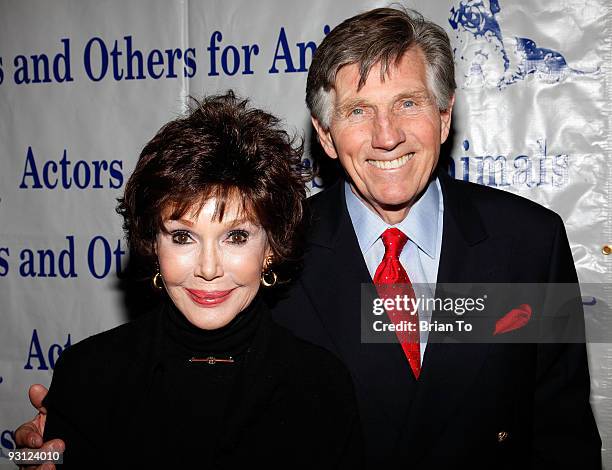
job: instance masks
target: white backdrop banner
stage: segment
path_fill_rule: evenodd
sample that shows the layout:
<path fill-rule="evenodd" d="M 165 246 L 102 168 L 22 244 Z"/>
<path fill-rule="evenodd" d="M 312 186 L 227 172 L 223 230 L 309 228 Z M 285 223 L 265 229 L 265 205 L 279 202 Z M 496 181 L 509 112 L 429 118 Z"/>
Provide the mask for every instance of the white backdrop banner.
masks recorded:
<path fill-rule="evenodd" d="M 150 0 L 3 0 L 0 4 L 0 342 L 0 456 L 15 447 L 13 428 L 34 415 L 26 395 L 31 383 L 49 384 L 56 359 L 67 346 L 128 320 L 128 304 L 119 277 L 129 257 L 115 206 L 143 146 L 162 125 L 182 113 L 189 97 L 232 90 L 282 118 L 290 130 L 306 137 L 308 158 L 313 137 L 304 97 L 306 77 L 314 50 L 330 29 L 349 16 L 389 2 L 361 0 L 260 1 Z M 454 177 L 518 193 L 558 212 L 565 222 L 581 282 L 604 285 L 596 298 L 585 294 L 585 311 L 598 302 L 612 305 L 612 256 L 605 256 L 601 247 L 612 242 L 612 10 L 607 0 L 447 0 L 404 2 L 446 28 L 455 49 L 458 85 L 451 140 L 447 148 Z M 604 447 L 604 463 L 612 470 L 612 340 L 589 345 L 592 399 Z M 323 181 L 317 178 L 308 189 L 317 192 Z"/>

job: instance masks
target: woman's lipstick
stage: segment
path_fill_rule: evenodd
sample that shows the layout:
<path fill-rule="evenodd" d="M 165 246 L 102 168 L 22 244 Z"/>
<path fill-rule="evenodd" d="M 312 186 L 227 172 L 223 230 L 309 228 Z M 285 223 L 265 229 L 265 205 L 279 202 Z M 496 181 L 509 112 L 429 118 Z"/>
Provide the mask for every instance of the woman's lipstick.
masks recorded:
<path fill-rule="evenodd" d="M 227 290 L 223 291 L 208 291 L 191 289 L 185 288 L 189 296 L 197 305 L 205 307 L 211 307 L 216 306 L 222 303 L 229 298 L 231 293 L 234 289 Z"/>

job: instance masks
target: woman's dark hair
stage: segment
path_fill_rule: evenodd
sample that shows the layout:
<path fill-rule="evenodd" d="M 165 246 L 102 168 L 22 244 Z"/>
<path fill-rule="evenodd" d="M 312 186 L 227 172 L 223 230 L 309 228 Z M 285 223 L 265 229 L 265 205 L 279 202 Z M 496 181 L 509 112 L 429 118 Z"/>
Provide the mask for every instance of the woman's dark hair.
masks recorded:
<path fill-rule="evenodd" d="M 117 212 L 124 217 L 124 227 L 130 248 L 136 255 L 150 261 L 155 259 L 154 246 L 157 234 L 164 229 L 163 218 L 179 219 L 195 206 L 199 210 L 209 198 L 216 198 L 215 219 L 222 220 L 228 201 L 239 202 L 246 218 L 260 225 L 266 231 L 272 252 L 275 271 L 292 272 L 301 257 L 303 234 L 302 226 L 306 183 L 310 176 L 302 161 L 303 142 L 291 137 L 279 125 L 279 119 L 264 111 L 249 106 L 248 100 L 237 98 L 231 90 L 225 94 L 205 97 L 200 101 L 192 97 L 187 114 L 164 125 L 142 151 L 134 171 L 126 184 L 124 196 L 118 200 Z"/>

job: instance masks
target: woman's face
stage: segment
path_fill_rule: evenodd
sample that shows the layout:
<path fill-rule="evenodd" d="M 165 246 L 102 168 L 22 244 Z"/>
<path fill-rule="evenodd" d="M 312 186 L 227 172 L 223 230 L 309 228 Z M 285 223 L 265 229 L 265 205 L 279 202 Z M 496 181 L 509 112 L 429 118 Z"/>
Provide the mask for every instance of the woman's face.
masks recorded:
<path fill-rule="evenodd" d="M 156 250 L 161 274 L 167 291 L 174 304 L 192 324 L 202 329 L 210 330 L 222 327 L 230 322 L 236 315 L 250 304 L 258 290 L 265 257 L 271 253 L 267 237 L 263 228 L 241 217 L 238 204 L 228 201 L 222 222 L 213 220 L 216 203 L 215 199 L 209 199 L 197 216 L 193 209 L 179 220 L 163 220 L 167 233 L 160 231 L 156 240 Z"/>

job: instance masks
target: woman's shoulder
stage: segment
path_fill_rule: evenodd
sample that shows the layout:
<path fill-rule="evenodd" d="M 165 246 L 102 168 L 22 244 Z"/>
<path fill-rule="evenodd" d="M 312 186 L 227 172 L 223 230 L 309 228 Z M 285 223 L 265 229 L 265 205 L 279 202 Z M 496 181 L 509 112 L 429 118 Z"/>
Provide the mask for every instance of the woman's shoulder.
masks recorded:
<path fill-rule="evenodd" d="M 153 337 L 153 332 L 156 327 L 160 313 L 159 308 L 143 315 L 136 319 L 88 337 L 76 343 L 63 351 L 58 362 L 62 367 L 76 367 L 80 364 L 86 364 L 90 366 L 100 363 L 106 363 L 114 357 L 120 357 L 133 350 L 137 350 L 142 346 L 142 342 Z"/>

